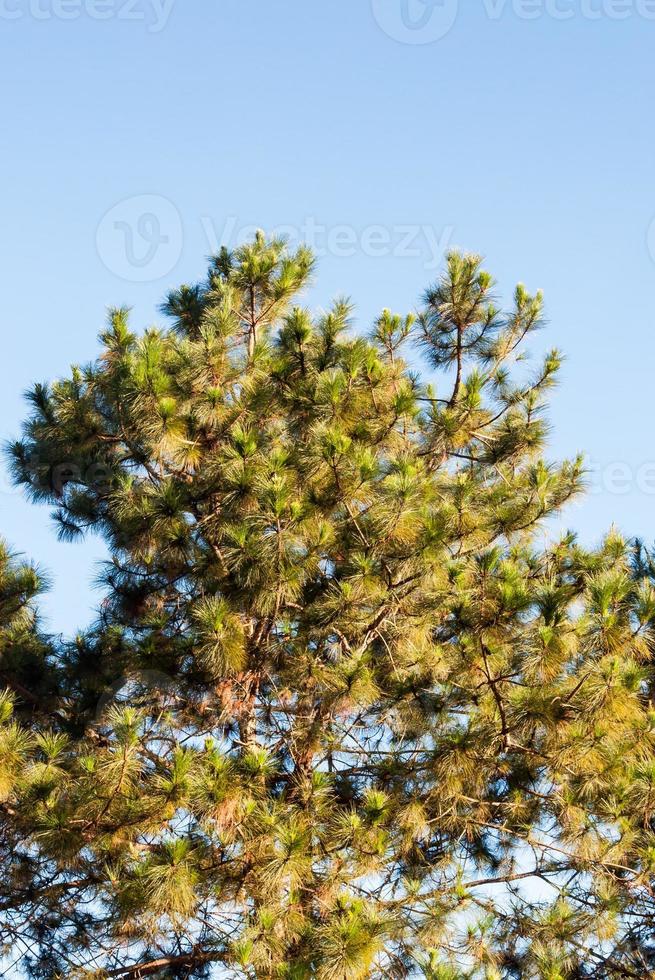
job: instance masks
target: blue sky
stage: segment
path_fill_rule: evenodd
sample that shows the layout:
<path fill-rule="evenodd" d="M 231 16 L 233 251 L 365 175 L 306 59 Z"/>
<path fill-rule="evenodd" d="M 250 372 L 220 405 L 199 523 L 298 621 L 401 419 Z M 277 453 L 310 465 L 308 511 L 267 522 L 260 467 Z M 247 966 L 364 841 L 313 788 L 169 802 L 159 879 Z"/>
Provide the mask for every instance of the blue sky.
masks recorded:
<path fill-rule="evenodd" d="M 199 277 L 215 244 L 232 244 L 253 225 L 313 240 L 321 260 L 309 303 L 321 307 L 337 294 L 349 294 L 357 304 L 359 328 L 366 329 L 382 306 L 409 311 L 432 279 L 443 247 L 458 245 L 484 254 L 504 296 L 518 280 L 545 291 L 550 324 L 538 345 L 562 347 L 568 356 L 560 389 L 553 400 L 551 455 L 585 452 L 593 468 L 592 493 L 561 520 L 593 543 L 613 521 L 627 533 L 655 539 L 655 442 L 651 433 L 655 229 L 654 136 L 650 108 L 655 78 L 655 1 L 647 0 L 420 0 L 0 0 L 2 251 L 0 438 L 15 436 L 24 412 L 20 394 L 32 381 L 54 377 L 93 357 L 107 305 L 132 305 L 134 326 L 157 321 L 156 303 L 170 286 Z M 28 504 L 0 478 L 0 533 L 51 571 L 56 583 L 44 606 L 51 629 L 68 631 L 89 621 L 97 596 L 88 588 L 101 545 L 57 545 L 46 509 Z"/>

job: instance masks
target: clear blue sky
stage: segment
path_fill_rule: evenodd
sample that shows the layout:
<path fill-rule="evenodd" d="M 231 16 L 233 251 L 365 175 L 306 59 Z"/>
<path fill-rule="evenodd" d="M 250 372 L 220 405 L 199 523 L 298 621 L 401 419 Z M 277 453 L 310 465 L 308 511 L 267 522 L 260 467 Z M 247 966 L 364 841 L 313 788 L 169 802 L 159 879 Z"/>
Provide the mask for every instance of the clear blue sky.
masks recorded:
<path fill-rule="evenodd" d="M 586 502 L 567 511 L 564 520 L 593 542 L 612 521 L 628 533 L 655 539 L 655 472 L 642 469 L 655 459 L 652 419 L 655 265 L 648 248 L 648 231 L 655 212 L 653 97 L 655 86 L 655 2 L 647 0 L 462 0 L 432 0 L 432 8 L 419 0 L 173 0 L 54 0 L 0 0 L 2 251 L 0 437 L 14 436 L 24 412 L 20 394 L 33 380 L 51 378 L 94 356 L 107 305 L 130 304 L 135 326 L 157 320 L 156 306 L 167 287 L 202 275 L 207 254 L 217 242 L 231 243 L 246 226 L 291 226 L 296 236 L 312 235 L 322 257 L 310 302 L 318 306 L 345 292 L 355 299 L 362 330 L 382 306 L 408 311 L 435 274 L 433 255 L 444 243 L 482 252 L 506 297 L 518 280 L 545 291 L 550 325 L 538 342 L 562 347 L 569 357 L 553 407 L 552 456 L 584 451 L 601 471 Z M 57 545 L 46 509 L 27 504 L 0 482 L 0 533 L 51 571 L 57 583 L 45 606 L 51 628 L 67 631 L 88 621 L 97 596 L 88 587 L 100 545 Z M 627 480 L 608 466 L 627 463 Z"/>

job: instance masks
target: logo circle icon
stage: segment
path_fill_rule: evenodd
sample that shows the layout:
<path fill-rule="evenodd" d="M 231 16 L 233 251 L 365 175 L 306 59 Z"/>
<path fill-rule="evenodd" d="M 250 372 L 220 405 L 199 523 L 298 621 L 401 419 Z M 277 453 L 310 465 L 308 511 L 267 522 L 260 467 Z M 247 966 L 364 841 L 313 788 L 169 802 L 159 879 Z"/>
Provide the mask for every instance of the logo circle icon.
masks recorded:
<path fill-rule="evenodd" d="M 443 38 L 455 24 L 458 12 L 459 0 L 372 0 L 373 14 L 379 26 L 392 39 L 402 43 L 418 45 L 432 43 Z"/>
<path fill-rule="evenodd" d="M 106 268 L 120 278 L 132 282 L 152 282 L 169 274 L 181 258 L 183 242 L 183 230 L 181 216 L 174 204 L 164 197 L 150 194 L 133 196 L 119 202 L 107 211 L 99 223 L 96 235 L 96 246 L 98 254 Z"/>

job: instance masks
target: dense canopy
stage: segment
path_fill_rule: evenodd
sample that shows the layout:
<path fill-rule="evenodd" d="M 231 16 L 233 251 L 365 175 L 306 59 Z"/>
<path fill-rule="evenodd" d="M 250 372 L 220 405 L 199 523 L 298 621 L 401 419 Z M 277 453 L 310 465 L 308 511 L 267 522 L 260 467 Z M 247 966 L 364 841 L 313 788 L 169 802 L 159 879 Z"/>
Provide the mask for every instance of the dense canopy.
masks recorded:
<path fill-rule="evenodd" d="M 127 309 L 111 310 L 98 360 L 51 385 L 35 385 L 23 438 L 10 448 L 14 474 L 35 500 L 51 503 L 62 539 L 100 532 L 110 549 L 95 629 L 64 645 L 41 637 L 31 604 L 35 575 L 0 555 L 0 669 L 8 690 L 1 707 L 0 764 L 0 940 L 19 970 L 37 978 L 208 977 L 362 980 L 366 978 L 646 977 L 655 969 L 655 758 L 652 655 L 655 595 L 648 558 L 612 531 L 597 550 L 582 549 L 572 533 L 548 545 L 543 523 L 584 487 L 583 463 L 546 461 L 544 406 L 561 361 L 555 350 L 535 369 L 520 363 L 524 346 L 542 322 L 542 297 L 518 285 L 509 311 L 495 306 L 493 282 L 476 256 L 454 253 L 415 317 L 383 312 L 368 336 L 350 331 L 351 305 L 343 299 L 319 316 L 296 304 L 313 271 L 312 255 L 258 235 L 251 244 L 213 259 L 205 281 L 171 292 L 162 308 L 171 326 L 132 333 Z"/>

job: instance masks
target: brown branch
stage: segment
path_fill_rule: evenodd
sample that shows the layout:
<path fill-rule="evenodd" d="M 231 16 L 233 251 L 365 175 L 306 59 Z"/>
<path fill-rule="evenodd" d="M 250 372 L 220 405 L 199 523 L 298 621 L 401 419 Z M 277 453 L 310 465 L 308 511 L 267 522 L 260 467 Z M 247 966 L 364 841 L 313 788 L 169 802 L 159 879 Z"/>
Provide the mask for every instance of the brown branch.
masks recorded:
<path fill-rule="evenodd" d="M 163 957 L 159 959 L 127 967 L 121 967 L 104 972 L 107 977 L 113 977 L 140 978 L 152 975 L 163 969 L 170 968 L 192 967 L 204 964 L 216 959 L 215 955 L 198 951 L 178 956 Z"/>

